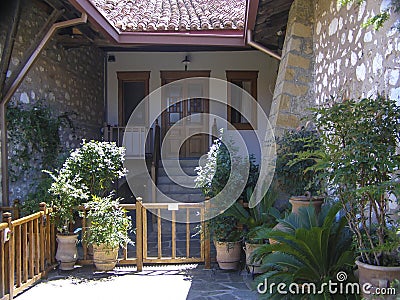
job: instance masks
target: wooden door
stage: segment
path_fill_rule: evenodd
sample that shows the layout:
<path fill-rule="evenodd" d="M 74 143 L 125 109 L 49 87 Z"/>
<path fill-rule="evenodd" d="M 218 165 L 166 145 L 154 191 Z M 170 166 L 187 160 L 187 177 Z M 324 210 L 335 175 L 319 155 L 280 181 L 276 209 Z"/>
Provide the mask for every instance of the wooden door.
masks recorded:
<path fill-rule="evenodd" d="M 197 132 L 208 132 L 208 128 L 209 118 L 204 113 L 209 113 L 208 88 L 208 79 L 204 78 L 181 82 L 177 82 L 177 80 L 192 77 L 209 77 L 209 72 L 193 71 L 178 72 L 175 71 L 171 72 L 162 72 L 162 85 L 169 84 L 163 91 L 163 100 L 165 109 L 162 114 L 162 127 L 164 148 L 168 157 L 176 157 L 178 153 L 180 157 L 199 157 L 207 152 L 209 146 L 208 142 L 209 138 L 207 134 L 194 134 Z M 185 136 L 194 135 L 185 140 Z M 168 131 L 168 139 L 164 138 Z"/>

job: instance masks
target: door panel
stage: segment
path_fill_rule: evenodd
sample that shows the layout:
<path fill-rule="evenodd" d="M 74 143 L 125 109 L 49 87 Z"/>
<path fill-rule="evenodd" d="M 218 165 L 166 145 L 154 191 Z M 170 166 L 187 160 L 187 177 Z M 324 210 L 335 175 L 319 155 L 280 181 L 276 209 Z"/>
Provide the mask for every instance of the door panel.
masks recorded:
<path fill-rule="evenodd" d="M 176 157 L 179 152 L 179 157 L 199 157 L 208 151 L 208 134 L 195 134 L 199 132 L 208 132 L 208 127 L 209 119 L 201 113 L 208 113 L 209 109 L 208 96 L 208 79 L 203 79 L 194 79 L 189 82 L 177 82 L 164 89 L 163 101 L 166 101 L 166 109 L 162 115 L 162 119 L 163 139 L 168 131 L 168 139 L 163 140 L 165 150 L 168 157 Z M 182 78 L 177 77 L 172 79 L 163 78 L 163 84 L 174 82 L 179 79 L 185 78 L 184 76 L 191 77 L 191 72 L 181 72 Z M 185 137 L 193 134 L 195 135 L 184 141 Z M 176 76 L 178 72 L 172 72 Z M 181 120 L 179 124 L 176 123 Z M 178 146 L 183 143 L 181 147 Z"/>

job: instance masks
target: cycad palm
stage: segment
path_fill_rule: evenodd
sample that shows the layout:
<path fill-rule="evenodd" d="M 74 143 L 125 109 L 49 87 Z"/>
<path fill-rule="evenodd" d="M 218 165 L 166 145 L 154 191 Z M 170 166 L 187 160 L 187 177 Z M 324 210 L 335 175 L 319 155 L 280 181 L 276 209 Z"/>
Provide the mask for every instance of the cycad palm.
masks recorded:
<path fill-rule="evenodd" d="M 292 214 L 280 222 L 285 225 L 285 229 L 281 230 L 266 229 L 259 232 L 260 237 L 274 239 L 278 244 L 265 244 L 255 252 L 253 258 L 257 260 L 261 259 L 266 272 L 258 278 L 261 283 L 266 279 L 269 284 L 273 283 L 278 284 L 282 282 L 288 286 L 292 283 L 302 284 L 307 283 L 314 283 L 318 292 L 322 283 L 326 283 L 330 280 L 336 281 L 336 276 L 339 271 L 346 271 L 350 275 L 350 268 L 354 263 L 354 256 L 351 250 L 351 235 L 345 226 L 346 221 L 343 217 L 336 223 L 335 218 L 340 206 L 336 205 L 330 208 L 325 208 L 318 217 L 313 207 L 301 209 L 299 215 Z M 327 287 L 323 294 L 316 294 L 284 295 L 277 293 L 277 289 L 273 289 L 274 293 L 267 293 L 262 296 L 266 299 L 341 299 L 341 295 L 329 295 Z M 343 299 L 347 298 L 343 295 Z"/>

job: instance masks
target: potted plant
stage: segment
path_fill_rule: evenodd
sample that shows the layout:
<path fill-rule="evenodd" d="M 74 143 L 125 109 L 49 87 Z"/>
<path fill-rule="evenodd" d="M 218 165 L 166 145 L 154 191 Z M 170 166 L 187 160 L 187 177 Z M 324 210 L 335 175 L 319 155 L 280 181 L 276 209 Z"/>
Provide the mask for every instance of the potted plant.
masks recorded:
<path fill-rule="evenodd" d="M 248 208 L 246 204 L 250 198 L 253 192 L 253 188 L 249 187 L 246 191 L 245 204 L 244 206 L 238 202 L 234 203 L 226 212 L 226 214 L 235 217 L 239 220 L 239 223 L 243 225 L 244 239 L 245 244 L 244 249 L 246 256 L 246 264 L 247 270 L 253 274 L 258 274 L 262 273 L 262 269 L 260 267 L 261 263 L 259 261 L 251 262 L 251 257 L 254 250 L 262 246 L 267 240 L 258 237 L 257 233 L 260 228 L 273 228 L 277 223 L 276 219 L 280 217 L 280 211 L 273 206 L 277 196 L 275 188 L 271 187 L 264 196 L 258 205 L 253 208 Z"/>
<path fill-rule="evenodd" d="M 228 270 L 236 270 L 239 265 L 241 255 L 242 243 L 242 233 L 238 225 L 238 220 L 234 217 L 222 214 L 212 219 L 207 223 L 208 229 L 212 237 L 216 250 L 216 257 L 218 264 L 221 269 Z"/>
<path fill-rule="evenodd" d="M 315 160 L 308 155 L 321 147 L 321 143 L 317 131 L 309 128 L 308 122 L 307 126 L 302 127 L 294 131 L 289 131 L 281 138 L 277 140 L 278 147 L 276 169 L 277 180 L 282 191 L 290 195 L 289 203 L 291 203 L 293 212 L 297 213 L 300 207 L 313 205 L 318 213 L 325 198 L 321 195 L 321 178 L 318 173 L 321 172 L 311 168 L 315 164 Z"/>
<path fill-rule="evenodd" d="M 346 274 L 347 282 L 355 281 L 352 270 L 355 255 L 352 250 L 352 235 L 346 224 L 346 219 L 342 216 L 336 222 L 336 216 L 340 209 L 340 204 L 330 206 L 325 204 L 318 215 L 313 206 L 299 208 L 299 214 L 292 213 L 286 217 L 284 223 L 288 230 L 280 230 L 264 228 L 258 232 L 259 238 L 272 238 L 279 242 L 275 244 L 266 244 L 255 250 L 252 260 L 262 261 L 264 273 L 257 278 L 259 290 L 262 299 L 351 299 L 357 295 L 330 295 L 328 287 L 320 292 L 320 287 L 330 281 L 338 283 L 337 274 Z M 265 283 L 271 286 L 284 283 L 288 287 L 299 287 L 299 293 L 284 295 L 275 288 L 271 291 Z M 316 288 L 313 292 L 312 285 Z"/>
<path fill-rule="evenodd" d="M 394 102 L 381 94 L 375 98 L 371 97 L 358 100 L 349 100 L 332 104 L 332 105 L 315 109 L 313 119 L 320 133 L 324 149 L 314 154 L 318 159 L 315 169 L 325 170 L 324 176 L 328 179 L 328 187 L 339 200 L 344 208 L 349 226 L 354 233 L 354 239 L 360 256 L 356 262 L 359 272 L 359 279 L 361 284 L 368 282 L 376 288 L 386 286 L 395 279 L 400 278 L 400 257 L 397 250 L 400 244 L 400 239 L 398 233 L 399 223 L 395 217 L 398 210 L 400 185 L 399 177 L 400 157 L 397 151 L 400 141 L 400 107 Z M 397 206 L 395 210 L 389 209 Z"/>
<path fill-rule="evenodd" d="M 74 268 L 74 265 L 77 259 L 77 249 L 76 247 L 78 235 L 71 231 L 70 224 L 74 223 L 74 214 L 79 203 L 77 199 L 88 199 L 86 188 L 77 188 L 77 184 L 73 179 L 72 181 L 63 173 L 59 173 L 56 175 L 50 173 L 50 174 L 54 180 L 48 192 L 52 195 L 52 201 L 51 205 L 54 209 L 51 213 L 51 217 L 55 224 L 58 232 L 57 237 L 57 243 L 58 245 L 56 255 L 56 259 L 59 263 L 59 268 L 62 270 L 70 270 Z"/>
<path fill-rule="evenodd" d="M 90 201 L 85 204 L 85 208 L 87 211 L 87 217 L 91 224 L 90 230 L 86 230 L 84 237 L 83 237 L 88 244 L 93 245 L 93 261 L 97 269 L 101 271 L 108 271 L 114 269 L 117 262 L 119 247 L 126 247 L 128 243 L 134 244 L 133 243 L 128 236 L 132 226 L 130 217 L 126 215 L 126 211 L 119 206 L 119 199 L 113 200 L 111 195 L 104 197 L 99 197 L 94 195 L 91 201 Z"/>

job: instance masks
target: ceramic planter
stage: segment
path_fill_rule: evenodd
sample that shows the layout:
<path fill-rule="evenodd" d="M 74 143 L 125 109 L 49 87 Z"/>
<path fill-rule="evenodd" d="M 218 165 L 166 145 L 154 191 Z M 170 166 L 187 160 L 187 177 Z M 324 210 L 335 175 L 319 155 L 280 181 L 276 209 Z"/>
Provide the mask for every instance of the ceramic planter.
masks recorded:
<path fill-rule="evenodd" d="M 107 247 L 103 245 L 93 245 L 93 261 L 97 270 L 102 271 L 109 271 L 114 269 L 117 263 L 118 257 L 118 247 L 113 249 L 114 248 Z"/>
<path fill-rule="evenodd" d="M 241 243 L 240 241 L 234 242 L 223 242 L 215 241 L 214 239 L 214 244 L 216 249 L 217 255 L 217 261 L 220 268 L 224 270 L 237 270 L 239 265 L 241 253 Z"/>
<path fill-rule="evenodd" d="M 300 207 L 306 207 L 310 205 L 314 206 L 316 212 L 318 213 L 321 211 L 321 207 L 324 201 L 324 197 L 320 197 L 300 196 L 292 196 L 289 200 L 289 201 L 292 205 L 292 212 L 297 214 L 299 211 Z"/>
<path fill-rule="evenodd" d="M 59 263 L 59 268 L 62 270 L 72 270 L 77 260 L 77 241 L 78 234 L 68 235 L 57 234 L 57 241 L 58 245 L 56 255 L 56 259 Z"/>
<path fill-rule="evenodd" d="M 248 270 L 253 274 L 259 274 L 263 273 L 261 266 L 261 262 L 259 261 L 257 261 L 251 262 L 251 256 L 254 251 L 258 248 L 262 246 L 264 244 L 254 244 L 246 242 L 245 241 L 245 245 L 244 249 L 246 256 L 246 265 Z"/>
<path fill-rule="evenodd" d="M 362 292 L 363 292 L 362 288 L 364 284 L 369 284 L 373 286 L 368 290 L 372 293 L 368 295 L 364 293 L 361 295 L 366 299 L 373 299 L 372 296 L 376 288 L 385 288 L 390 287 L 390 285 L 395 279 L 400 280 L 400 267 L 389 267 L 370 265 L 362 262 L 356 259 L 356 264 L 358 267 L 358 272 L 360 287 Z M 386 300 L 392 299 L 396 299 L 396 296 L 391 297 L 387 294 L 385 297 Z"/>

